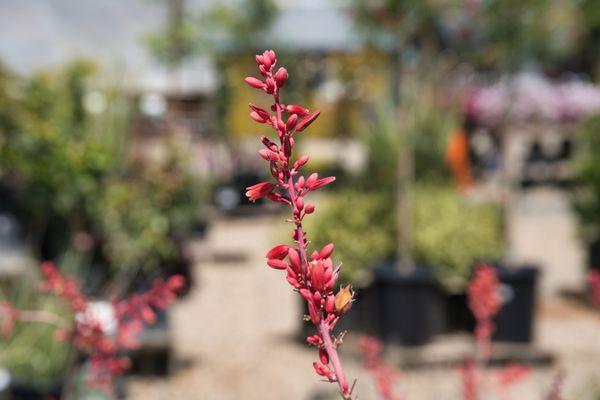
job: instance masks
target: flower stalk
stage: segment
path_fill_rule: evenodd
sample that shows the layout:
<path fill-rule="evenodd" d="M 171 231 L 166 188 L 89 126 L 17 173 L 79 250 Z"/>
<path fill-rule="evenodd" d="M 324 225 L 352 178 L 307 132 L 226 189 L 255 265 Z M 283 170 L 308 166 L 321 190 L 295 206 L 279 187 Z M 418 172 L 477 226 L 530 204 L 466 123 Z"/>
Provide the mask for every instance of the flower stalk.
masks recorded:
<path fill-rule="evenodd" d="M 316 334 L 308 337 L 307 342 L 318 348 L 319 361 L 313 363 L 316 373 L 330 382 L 337 383 L 341 397 L 346 400 L 357 399 L 353 394 L 354 385 L 350 385 L 345 375 L 337 350 L 342 341 L 343 335 L 333 338 L 333 330 L 339 319 L 349 310 L 354 299 L 354 293 L 350 287 L 343 288 L 336 295 L 334 292 L 341 265 L 334 266 L 331 257 L 335 247 L 331 243 L 308 255 L 309 242 L 303 229 L 302 223 L 305 216 L 315 212 L 315 206 L 304 201 L 308 193 L 319 189 L 334 181 L 335 177 L 320 178 L 315 172 L 305 177 L 300 170 L 308 163 L 309 158 L 306 154 L 293 161 L 292 156 L 295 143 L 295 136 L 310 126 L 320 115 L 319 110 L 312 112 L 298 105 L 286 105 L 280 101 L 280 91 L 289 77 L 287 70 L 282 67 L 276 69 L 277 59 L 274 51 L 268 50 L 255 57 L 262 78 L 248 77 L 244 81 L 251 87 L 263 91 L 272 97 L 273 101 L 269 111 L 255 104 L 250 104 L 250 117 L 258 123 L 269 125 L 277 134 L 278 144 L 265 136 L 260 139 L 265 147 L 259 151 L 259 156 L 269 163 L 269 169 L 274 181 L 262 182 L 247 188 L 246 196 L 252 201 L 265 197 L 274 202 L 286 204 L 292 208 L 294 229 L 292 235 L 294 246 L 289 246 L 284 244 L 273 247 L 267 254 L 267 265 L 274 269 L 287 271 L 286 280 L 306 301 L 309 314 L 306 318 L 316 327 Z"/>

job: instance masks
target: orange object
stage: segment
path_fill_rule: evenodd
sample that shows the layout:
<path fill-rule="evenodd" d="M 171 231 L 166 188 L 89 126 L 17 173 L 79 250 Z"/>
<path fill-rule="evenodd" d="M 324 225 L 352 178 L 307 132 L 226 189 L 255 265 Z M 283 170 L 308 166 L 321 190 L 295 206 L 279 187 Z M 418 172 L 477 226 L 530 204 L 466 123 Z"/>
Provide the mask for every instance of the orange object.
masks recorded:
<path fill-rule="evenodd" d="M 446 153 L 446 160 L 448 163 L 452 172 L 453 178 L 458 187 L 462 189 L 466 189 L 472 186 L 474 182 L 471 173 L 468 151 L 468 138 L 466 133 L 460 129 L 456 129 L 450 133 L 450 137 L 448 143 Z"/>

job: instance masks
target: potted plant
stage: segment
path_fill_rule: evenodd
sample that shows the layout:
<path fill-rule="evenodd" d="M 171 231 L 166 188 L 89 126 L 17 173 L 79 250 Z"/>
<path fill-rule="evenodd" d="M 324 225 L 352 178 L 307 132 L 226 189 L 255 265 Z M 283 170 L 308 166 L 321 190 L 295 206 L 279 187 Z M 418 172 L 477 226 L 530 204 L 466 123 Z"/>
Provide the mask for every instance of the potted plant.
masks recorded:
<path fill-rule="evenodd" d="M 600 128 L 600 116 L 594 116 L 584 121 L 580 126 L 577 138 L 578 143 L 574 160 L 575 174 L 575 188 L 573 192 L 572 205 L 580 227 L 579 232 L 583 242 L 587 249 L 587 268 L 600 269 L 600 150 L 600 138 L 597 133 Z"/>

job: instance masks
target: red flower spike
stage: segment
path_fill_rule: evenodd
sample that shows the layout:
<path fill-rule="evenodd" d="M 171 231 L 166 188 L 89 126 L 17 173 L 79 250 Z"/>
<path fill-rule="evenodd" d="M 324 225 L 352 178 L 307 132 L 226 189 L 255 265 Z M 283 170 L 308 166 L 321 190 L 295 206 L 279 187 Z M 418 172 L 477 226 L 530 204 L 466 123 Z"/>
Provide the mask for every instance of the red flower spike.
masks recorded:
<path fill-rule="evenodd" d="M 284 270 L 288 268 L 288 264 L 285 262 L 281 260 L 277 259 L 269 259 L 268 261 L 267 259 L 267 264 L 271 267 L 275 269 L 282 270 Z"/>
<path fill-rule="evenodd" d="M 317 119 L 320 114 L 320 110 L 318 110 L 314 112 L 305 117 L 305 118 L 296 125 L 296 130 L 297 132 L 301 132 L 305 129 Z"/>
<path fill-rule="evenodd" d="M 245 80 L 245 82 L 253 88 L 262 89 L 265 87 L 265 84 L 260 80 L 256 78 L 252 77 L 246 77 Z"/>
<path fill-rule="evenodd" d="M 271 259 L 277 259 L 282 260 L 288 255 L 289 249 L 290 249 L 288 245 L 279 245 L 274 247 L 267 253 L 266 258 Z"/>
<path fill-rule="evenodd" d="M 309 110 L 297 105 L 287 105 L 286 110 L 287 113 L 291 114 L 295 114 L 299 116 L 300 117 L 304 117 L 309 114 Z"/>
<path fill-rule="evenodd" d="M 276 82 L 278 87 L 280 88 L 284 86 L 288 78 L 288 74 L 287 70 L 283 67 L 282 67 L 275 73 L 274 78 Z"/>
<path fill-rule="evenodd" d="M 272 182 L 263 182 L 246 188 L 247 190 L 246 195 L 250 201 L 255 201 L 269 194 L 274 190 L 275 186 Z"/>
<path fill-rule="evenodd" d="M 271 95 L 273 102 L 270 107 L 273 115 L 257 105 L 251 104 L 252 118 L 269 125 L 274 130 L 279 143 L 274 143 L 264 136 L 260 139 L 267 149 L 260 151 L 260 156 L 269 162 L 269 171 L 275 180 L 275 183 L 265 182 L 249 187 L 247 195 L 252 201 L 265 196 L 274 201 L 290 205 L 293 211 L 294 228 L 292 234 L 295 243 L 294 248 L 287 248 L 288 265 L 285 259 L 285 249 L 284 245 L 273 247 L 267 256 L 267 262 L 272 268 L 287 270 L 285 278 L 295 289 L 306 302 L 310 321 L 315 325 L 316 334 L 306 340 L 319 348 L 319 361 L 313 365 L 319 375 L 327 377 L 330 382 L 337 382 L 341 394 L 344 399 L 355 399 L 342 367 L 337 350 L 338 345 L 332 335 L 333 330 L 339 319 L 350 307 L 352 300 L 352 293 L 342 298 L 349 288 L 336 297 L 332 289 L 337 285 L 338 273 L 334 269 L 330 256 L 333 249 L 332 245 L 327 246 L 319 252 L 314 250 L 309 260 L 307 247 L 310 243 L 302 226 L 303 217 L 315 211 L 314 205 L 305 203 L 305 197 L 309 191 L 319 188 L 333 181 L 333 177 L 319 179 L 318 175 L 313 174 L 308 178 L 301 176 L 296 177 L 299 168 L 303 167 L 308 161 L 308 156 L 303 156 L 292 163 L 292 156 L 295 145 L 294 133 L 305 129 L 319 117 L 319 110 L 309 114 L 308 110 L 298 105 L 285 105 L 280 102 L 280 90 L 286 83 L 289 77 L 286 68 L 275 68 L 277 61 L 275 53 L 270 49 L 256 57 L 264 82 L 250 79 L 249 85 L 263 90 Z M 280 189 L 278 193 L 274 192 L 276 187 Z"/>

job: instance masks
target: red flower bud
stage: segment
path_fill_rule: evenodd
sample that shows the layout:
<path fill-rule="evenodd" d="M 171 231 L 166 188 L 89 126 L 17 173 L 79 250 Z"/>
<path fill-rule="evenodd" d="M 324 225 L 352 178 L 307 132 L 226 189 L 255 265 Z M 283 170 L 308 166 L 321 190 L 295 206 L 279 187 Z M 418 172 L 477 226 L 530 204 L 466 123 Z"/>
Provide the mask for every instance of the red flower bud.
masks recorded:
<path fill-rule="evenodd" d="M 141 308 L 141 316 L 145 323 L 151 324 L 155 323 L 156 319 L 156 315 L 154 311 L 148 306 Z"/>
<path fill-rule="evenodd" d="M 301 265 L 301 261 L 298 253 L 297 250 L 290 247 L 288 250 L 288 257 L 290 262 L 295 271 L 300 271 Z"/>
<path fill-rule="evenodd" d="M 330 294 L 327 298 L 325 305 L 325 310 L 329 313 L 333 313 L 335 310 L 335 296 L 331 295 Z"/>
<path fill-rule="evenodd" d="M 307 180 L 307 187 L 311 190 L 316 190 L 336 180 L 336 178 L 332 176 L 330 177 L 323 178 L 312 182 L 309 184 Z"/>
<path fill-rule="evenodd" d="M 306 341 L 310 344 L 317 345 L 317 346 L 321 344 L 322 343 L 322 339 L 317 335 L 313 335 L 306 338 Z"/>
<path fill-rule="evenodd" d="M 313 173 L 307 178 L 306 182 L 306 186 L 310 188 L 310 186 L 314 185 L 318 178 L 318 174 L 317 173 Z"/>
<path fill-rule="evenodd" d="M 271 267 L 275 269 L 282 270 L 287 269 L 288 265 L 287 263 L 281 260 L 277 259 L 269 259 L 267 262 L 267 264 Z"/>
<path fill-rule="evenodd" d="M 265 60 L 263 56 L 261 55 L 256 55 L 255 58 L 256 61 L 259 66 L 262 65 L 264 65 Z"/>
<path fill-rule="evenodd" d="M 182 289 L 185 285 L 185 278 L 181 275 L 174 275 L 170 277 L 169 277 L 167 281 L 166 280 L 166 285 L 169 290 L 175 292 Z"/>
<path fill-rule="evenodd" d="M 292 114 L 288 119 L 286 122 L 286 127 L 288 131 L 291 131 L 295 126 L 298 119 L 298 117 L 296 114 Z"/>
<path fill-rule="evenodd" d="M 261 116 L 256 112 L 251 112 L 250 115 L 251 118 L 256 121 L 260 123 L 264 123 L 267 122 L 267 119 L 266 119 Z"/>
<path fill-rule="evenodd" d="M 295 162 L 294 166 L 296 169 L 303 166 L 308 162 L 309 158 L 307 155 L 303 155 Z"/>
<path fill-rule="evenodd" d="M 325 349 L 321 348 L 319 350 L 319 356 L 320 360 L 323 365 L 328 365 L 329 363 L 329 358 L 328 354 Z"/>
<path fill-rule="evenodd" d="M 298 288 L 302 287 L 301 286 L 297 279 L 291 276 L 287 276 L 286 279 L 291 286 Z"/>
<path fill-rule="evenodd" d="M 324 271 L 324 267 L 322 262 L 318 261 L 312 264 L 310 277 L 311 283 L 314 290 L 321 291 L 325 288 Z"/>
<path fill-rule="evenodd" d="M 280 67 L 276 73 L 275 72 L 274 78 L 279 88 L 283 87 L 286 82 L 288 78 L 288 73 L 286 69 L 282 67 L 281 68 Z"/>
<path fill-rule="evenodd" d="M 298 197 L 296 200 L 296 207 L 298 211 L 302 211 L 304 207 L 304 201 L 302 197 Z"/>
<path fill-rule="evenodd" d="M 312 301 L 308 301 L 307 303 L 308 305 L 309 315 L 313 324 L 316 325 L 319 323 L 321 318 L 320 315 Z"/>
<path fill-rule="evenodd" d="M 308 115 L 309 111 L 309 110 L 302 107 L 298 105 L 287 105 L 286 110 L 287 113 L 291 114 L 295 114 L 301 117 Z"/>
<path fill-rule="evenodd" d="M 276 259 L 283 260 L 287 255 L 289 250 L 289 246 L 287 245 L 279 245 L 274 247 L 267 253 L 266 257 L 269 259 Z"/>
<path fill-rule="evenodd" d="M 252 87 L 259 89 L 263 89 L 265 86 L 265 84 L 260 80 L 256 78 L 252 77 L 246 77 L 245 80 L 246 83 Z"/>
<path fill-rule="evenodd" d="M 308 214 L 312 214 L 314 212 L 315 208 L 316 207 L 312 204 L 307 204 L 305 208 L 305 213 Z"/>
<path fill-rule="evenodd" d="M 269 112 L 255 104 L 251 103 L 250 102 L 249 106 L 252 110 L 262 117 L 263 119 L 268 120 L 270 119 L 270 115 Z"/>
<path fill-rule="evenodd" d="M 269 150 L 265 149 L 260 149 L 259 152 L 259 156 L 260 154 L 261 158 L 265 159 L 266 161 L 270 161 L 271 158 L 270 155 L 271 152 Z"/>
<path fill-rule="evenodd" d="M 269 77 L 269 78 L 266 79 L 265 88 L 266 93 L 271 94 L 273 94 L 275 91 L 276 87 L 276 83 L 274 79 Z"/>
<path fill-rule="evenodd" d="M 267 50 L 263 53 L 263 57 L 268 58 L 271 64 L 276 64 L 277 61 L 276 54 L 273 50 Z"/>
<path fill-rule="evenodd" d="M 325 259 L 330 257 L 334 250 L 334 245 L 333 243 L 329 243 L 323 247 L 319 254 L 320 256 L 320 258 Z"/>
<path fill-rule="evenodd" d="M 320 114 L 320 110 L 318 110 L 314 112 L 305 117 L 303 120 L 296 125 L 296 131 L 300 132 L 304 130 L 306 128 L 313 122 L 317 119 Z"/>

